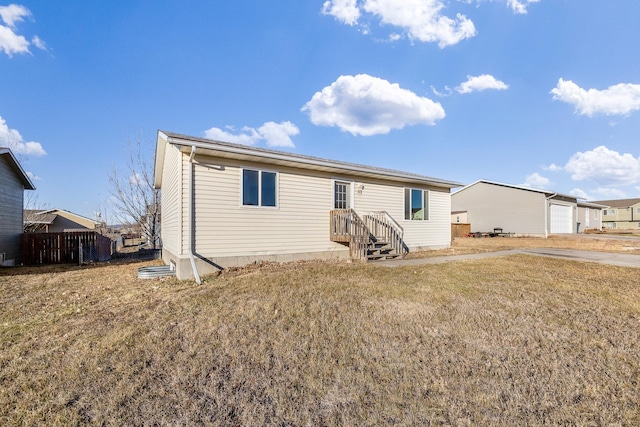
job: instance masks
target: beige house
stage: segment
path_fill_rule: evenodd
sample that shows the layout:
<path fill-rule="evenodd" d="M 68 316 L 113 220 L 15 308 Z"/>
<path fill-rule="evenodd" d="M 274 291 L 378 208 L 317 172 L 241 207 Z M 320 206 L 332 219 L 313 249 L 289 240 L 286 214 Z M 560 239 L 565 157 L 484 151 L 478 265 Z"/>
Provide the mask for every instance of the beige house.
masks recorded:
<path fill-rule="evenodd" d="M 96 230 L 101 223 L 90 219 L 68 211 L 60 209 L 36 210 L 31 210 L 25 209 L 23 215 L 24 228 L 26 232 L 66 232 L 75 231 Z"/>
<path fill-rule="evenodd" d="M 632 199 L 606 200 L 593 202 L 607 207 L 603 212 L 602 222 L 603 228 L 624 229 L 640 229 L 640 198 L 636 198 Z"/>
<path fill-rule="evenodd" d="M 21 236 L 23 232 L 22 217 L 24 198 L 24 190 L 35 190 L 35 187 L 9 148 L 0 147 L 0 266 L 7 266 L 21 263 Z"/>
<path fill-rule="evenodd" d="M 402 255 L 408 251 L 447 247 L 450 243 L 451 188 L 461 185 L 454 182 L 393 170 L 372 167 L 235 144 L 220 142 L 160 131 L 157 140 L 155 164 L 155 187 L 161 190 L 163 260 L 175 267 L 178 278 L 194 278 L 199 282 L 199 276 L 226 267 L 242 265 L 258 261 L 287 261 L 303 259 L 354 259 L 363 260 Z"/>
<path fill-rule="evenodd" d="M 510 233 L 521 236 L 537 236 L 546 237 L 551 234 L 569 234 L 581 232 L 586 228 L 599 228 L 600 206 L 592 203 L 579 202 L 576 197 L 555 192 L 485 180 L 479 180 L 452 194 L 452 212 L 465 212 L 464 219 L 471 224 L 471 231 L 484 233 L 500 229 L 505 233 Z M 458 216 L 452 215 L 452 220 Z"/>

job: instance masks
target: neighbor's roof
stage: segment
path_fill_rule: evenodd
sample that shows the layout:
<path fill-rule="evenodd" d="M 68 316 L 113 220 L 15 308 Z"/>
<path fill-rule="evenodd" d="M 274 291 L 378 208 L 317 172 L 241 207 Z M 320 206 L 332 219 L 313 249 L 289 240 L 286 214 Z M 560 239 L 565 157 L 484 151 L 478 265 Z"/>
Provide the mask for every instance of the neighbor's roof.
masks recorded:
<path fill-rule="evenodd" d="M 389 179 L 395 181 L 424 184 L 446 188 L 461 187 L 461 183 L 390 169 L 369 166 L 279 151 L 205 139 L 164 131 L 158 131 L 158 144 L 156 148 L 155 171 L 155 186 L 160 189 L 162 164 L 164 160 L 164 145 L 160 145 L 162 141 L 181 147 L 182 152 L 188 153 L 193 146 L 200 150 L 200 153 L 222 157 L 244 160 L 263 161 L 268 160 L 269 164 L 276 164 L 323 171 L 347 173 L 351 175 Z"/>
<path fill-rule="evenodd" d="M 577 204 L 578 204 L 579 207 L 583 207 L 601 209 L 605 209 L 609 206 L 593 202 L 589 202 L 584 200 L 578 200 Z"/>
<path fill-rule="evenodd" d="M 577 200 L 576 196 L 564 194 L 549 190 L 538 189 L 524 186 L 515 185 L 493 181 L 481 179 L 470 184 L 465 186 L 459 190 L 454 193 L 455 194 L 459 193 L 477 184 L 482 183 L 505 187 L 510 188 L 518 189 L 526 191 L 541 193 L 545 194 L 549 196 L 556 196 L 568 198 Z"/>
<path fill-rule="evenodd" d="M 52 213 L 48 213 L 42 210 L 24 209 L 23 212 L 23 220 L 31 223 L 38 224 L 50 224 L 56 219 L 57 215 Z"/>
<path fill-rule="evenodd" d="M 19 178 L 23 185 L 25 189 L 30 190 L 35 190 L 36 188 L 27 174 L 21 166 L 18 161 L 9 148 L 5 147 L 0 147 L 0 157 L 4 157 Z"/>
<path fill-rule="evenodd" d="M 632 199 L 628 199 L 608 200 L 594 201 L 593 203 L 604 205 L 608 207 L 615 208 L 626 208 L 640 203 L 640 198 L 634 198 Z"/>

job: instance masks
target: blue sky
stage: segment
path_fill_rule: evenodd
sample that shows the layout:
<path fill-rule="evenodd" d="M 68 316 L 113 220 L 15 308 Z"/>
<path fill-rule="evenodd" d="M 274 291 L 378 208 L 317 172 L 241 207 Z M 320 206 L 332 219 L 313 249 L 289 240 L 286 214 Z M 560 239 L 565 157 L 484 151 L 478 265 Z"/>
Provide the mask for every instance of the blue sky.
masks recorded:
<path fill-rule="evenodd" d="M 464 183 L 484 179 L 548 189 L 593 200 L 640 197 L 640 2 L 636 0 L 430 0 L 130 1 L 91 2 L 71 0 L 0 2 L 0 144 L 11 147 L 33 178 L 39 203 L 93 217 L 95 210 L 109 210 L 109 171 L 124 161 L 128 141 L 140 138 L 152 157 L 157 129 L 363 164 L 397 169 Z"/>

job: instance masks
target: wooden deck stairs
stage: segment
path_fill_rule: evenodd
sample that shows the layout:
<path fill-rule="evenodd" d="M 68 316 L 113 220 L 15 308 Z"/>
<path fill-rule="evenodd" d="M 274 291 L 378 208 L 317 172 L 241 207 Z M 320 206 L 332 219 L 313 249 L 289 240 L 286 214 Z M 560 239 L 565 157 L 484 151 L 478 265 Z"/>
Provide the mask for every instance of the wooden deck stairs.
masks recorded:
<path fill-rule="evenodd" d="M 351 260 L 366 262 L 372 260 L 392 259 L 402 257 L 409 251 L 403 240 L 403 229 L 387 212 L 383 211 L 370 213 L 360 216 L 352 209 L 340 209 L 330 211 L 330 240 L 349 245 Z"/>

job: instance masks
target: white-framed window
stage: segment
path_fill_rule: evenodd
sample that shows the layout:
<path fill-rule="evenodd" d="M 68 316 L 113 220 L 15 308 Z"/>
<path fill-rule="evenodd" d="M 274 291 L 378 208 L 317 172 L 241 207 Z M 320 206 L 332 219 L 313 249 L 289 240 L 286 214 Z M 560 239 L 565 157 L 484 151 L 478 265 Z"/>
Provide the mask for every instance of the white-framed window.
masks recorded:
<path fill-rule="evenodd" d="M 429 220 L 429 191 L 409 188 L 404 188 L 404 220 Z"/>
<path fill-rule="evenodd" d="M 351 207 L 351 183 L 347 181 L 334 180 L 334 185 L 333 197 L 334 201 L 334 209 L 347 209 Z"/>
<path fill-rule="evenodd" d="M 599 210 L 595 209 L 597 210 L 594 210 L 594 219 L 598 220 L 599 218 Z"/>
<path fill-rule="evenodd" d="M 242 205 L 247 206 L 277 207 L 277 182 L 278 178 L 277 173 L 268 171 L 249 169 L 242 169 Z"/>
<path fill-rule="evenodd" d="M 603 211 L 605 212 L 603 213 L 605 216 L 610 215 L 615 215 L 616 212 L 615 209 L 608 209 Z"/>

